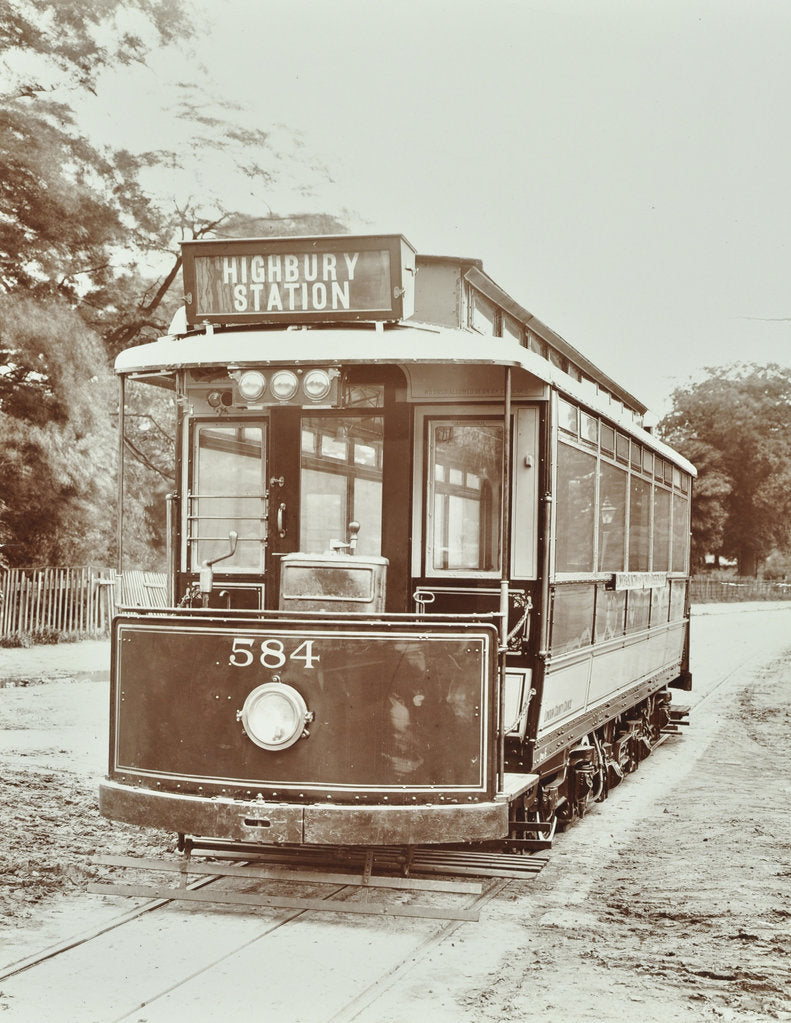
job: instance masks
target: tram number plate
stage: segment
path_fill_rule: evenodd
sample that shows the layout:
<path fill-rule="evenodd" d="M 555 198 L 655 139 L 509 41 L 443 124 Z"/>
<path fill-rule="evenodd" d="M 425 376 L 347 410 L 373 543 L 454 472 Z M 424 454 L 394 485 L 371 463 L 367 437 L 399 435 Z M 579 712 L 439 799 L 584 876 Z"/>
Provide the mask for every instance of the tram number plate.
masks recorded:
<path fill-rule="evenodd" d="M 275 638 L 258 639 L 235 636 L 229 658 L 229 664 L 236 667 L 246 668 L 258 663 L 269 669 L 276 669 L 284 667 L 288 661 L 302 662 L 307 670 L 312 670 L 320 660 L 320 656 L 315 650 L 313 638 L 305 640 L 290 650 L 282 640 Z"/>

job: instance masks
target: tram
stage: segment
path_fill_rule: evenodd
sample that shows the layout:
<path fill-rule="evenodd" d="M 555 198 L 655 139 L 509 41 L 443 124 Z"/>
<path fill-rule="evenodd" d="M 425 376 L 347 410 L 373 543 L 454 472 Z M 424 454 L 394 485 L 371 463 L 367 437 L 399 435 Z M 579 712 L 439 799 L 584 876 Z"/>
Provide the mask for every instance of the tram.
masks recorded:
<path fill-rule="evenodd" d="M 670 719 L 672 688 L 689 689 L 689 532 L 693 466 L 643 426 L 647 408 L 500 288 L 476 259 L 419 255 L 400 234 L 190 241 L 183 244 L 185 302 L 165 337 L 119 354 L 122 461 L 132 387 L 171 396 L 173 413 L 173 492 L 167 496 L 167 594 L 160 607 L 122 606 L 113 623 L 109 772 L 100 789 L 101 812 L 113 819 L 254 846 L 362 846 L 528 842 L 581 815 L 651 751 Z M 124 516 L 123 465 L 118 506 Z"/>

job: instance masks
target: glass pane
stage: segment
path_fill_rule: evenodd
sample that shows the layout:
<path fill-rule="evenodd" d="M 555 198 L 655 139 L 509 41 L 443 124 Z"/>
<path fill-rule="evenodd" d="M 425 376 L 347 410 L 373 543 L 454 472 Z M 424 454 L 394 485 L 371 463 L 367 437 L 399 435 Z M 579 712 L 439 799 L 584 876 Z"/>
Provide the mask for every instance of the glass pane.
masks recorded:
<path fill-rule="evenodd" d="M 580 417 L 580 436 L 583 441 L 588 442 L 595 446 L 598 442 L 598 420 L 594 417 L 582 411 Z"/>
<path fill-rule="evenodd" d="M 654 497 L 654 532 L 653 571 L 669 571 L 670 542 L 670 492 L 657 488 Z"/>
<path fill-rule="evenodd" d="M 626 591 L 607 590 L 602 586 L 598 586 L 596 609 L 595 636 L 596 642 L 603 642 L 623 634 L 624 628 L 626 597 Z"/>
<path fill-rule="evenodd" d="M 497 308 L 493 303 L 478 293 L 473 291 L 472 296 L 472 327 L 484 335 L 491 336 L 496 333 L 497 313 Z"/>
<path fill-rule="evenodd" d="M 344 387 L 344 397 L 343 404 L 345 408 L 355 407 L 360 408 L 378 408 L 384 405 L 384 386 L 376 384 L 353 384 L 347 383 Z"/>
<path fill-rule="evenodd" d="M 688 500 L 675 493 L 673 497 L 673 538 L 672 561 L 672 572 L 687 572 L 687 549 L 689 538 Z"/>
<path fill-rule="evenodd" d="M 650 518 L 651 484 L 637 477 L 632 475 L 630 486 L 629 547 L 628 567 L 630 571 L 648 571 L 650 554 Z"/>
<path fill-rule="evenodd" d="M 592 572 L 594 568 L 593 548 L 595 519 L 594 514 L 596 479 L 596 456 L 561 443 L 558 448 L 556 572 Z"/>
<path fill-rule="evenodd" d="M 548 350 L 548 357 L 550 362 L 565 372 L 568 370 L 568 360 L 560 353 L 556 349 L 550 348 Z"/>
<path fill-rule="evenodd" d="M 662 587 L 652 589 L 652 597 L 651 616 L 650 623 L 652 627 L 662 625 L 666 623 L 668 618 L 670 587 L 669 583 Z"/>
<path fill-rule="evenodd" d="M 428 510 L 432 520 L 429 532 L 430 552 L 430 567 L 434 570 L 494 571 L 499 567 L 501 474 L 502 468 L 502 425 L 482 421 L 460 422 L 430 422 L 428 479 L 429 483 Z"/>
<path fill-rule="evenodd" d="M 595 586 L 591 584 L 581 586 L 559 585 L 554 594 L 552 613 L 553 617 L 551 647 L 554 654 L 587 646 L 591 643 L 592 638 Z"/>
<path fill-rule="evenodd" d="M 632 590 L 628 591 L 627 614 L 627 632 L 639 631 L 648 628 L 651 602 L 651 589 L 644 590 Z"/>
<path fill-rule="evenodd" d="M 523 332 L 521 324 L 517 321 L 508 316 L 503 316 L 503 337 L 509 339 L 514 340 L 521 344 L 523 341 Z"/>
<path fill-rule="evenodd" d="M 626 508 L 627 472 L 623 469 L 602 461 L 600 469 L 599 526 L 599 571 L 623 571 L 625 562 Z"/>
<path fill-rule="evenodd" d="M 577 432 L 577 411 L 576 407 L 562 399 L 558 400 L 558 424 L 561 429 L 576 436 Z"/>
<path fill-rule="evenodd" d="M 303 418 L 302 429 L 300 547 L 301 552 L 317 554 L 331 550 L 330 540 L 349 541 L 349 523 L 354 520 L 360 523 L 357 554 L 381 555 L 382 511 L 382 461 L 383 421 L 381 417 L 315 416 Z"/>
<path fill-rule="evenodd" d="M 687 585 L 686 580 L 677 580 L 672 582 L 671 588 L 670 611 L 670 621 L 677 621 L 683 619 L 685 607 Z"/>
<path fill-rule="evenodd" d="M 229 531 L 236 530 L 239 539 L 235 555 L 222 562 L 220 570 L 262 571 L 265 533 L 264 525 L 265 475 L 265 437 L 263 425 L 255 426 L 205 424 L 197 427 L 191 505 L 190 543 L 191 567 L 196 570 L 202 562 L 229 552 Z"/>

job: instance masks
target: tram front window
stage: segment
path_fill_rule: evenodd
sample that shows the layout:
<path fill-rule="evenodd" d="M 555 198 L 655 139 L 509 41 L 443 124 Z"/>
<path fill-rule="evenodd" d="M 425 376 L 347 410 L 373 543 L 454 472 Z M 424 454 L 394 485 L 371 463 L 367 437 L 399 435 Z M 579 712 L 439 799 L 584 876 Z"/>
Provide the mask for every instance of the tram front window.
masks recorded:
<path fill-rule="evenodd" d="M 498 565 L 500 540 L 500 480 L 502 465 L 502 425 L 484 421 L 459 422 L 434 421 L 429 424 L 428 513 L 432 521 L 429 530 L 429 568 L 434 571 L 495 571 Z"/>
<path fill-rule="evenodd" d="M 313 416 L 302 420 L 301 454 L 300 551 L 307 553 L 321 553 L 330 549 L 330 540 L 347 541 L 349 522 L 356 520 L 360 525 L 357 554 L 381 555 L 383 417 Z"/>
<path fill-rule="evenodd" d="M 229 531 L 238 533 L 238 543 L 235 555 L 223 562 L 223 570 L 263 572 L 266 476 L 265 471 L 265 429 L 263 425 L 248 426 L 240 424 L 219 425 L 213 424 L 197 425 L 195 435 L 193 482 L 189 512 L 189 539 L 191 568 L 196 571 L 202 562 L 227 554 L 229 550 Z"/>

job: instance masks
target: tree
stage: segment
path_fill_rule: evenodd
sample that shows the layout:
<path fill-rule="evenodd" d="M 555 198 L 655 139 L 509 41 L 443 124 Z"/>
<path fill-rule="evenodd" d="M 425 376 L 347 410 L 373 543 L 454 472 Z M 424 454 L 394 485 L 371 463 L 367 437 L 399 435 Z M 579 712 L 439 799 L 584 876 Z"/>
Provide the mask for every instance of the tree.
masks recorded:
<path fill-rule="evenodd" d="M 8 564 L 87 563 L 110 555 L 114 541 L 114 526 L 108 511 L 113 502 L 115 453 L 113 421 L 116 408 L 115 387 L 100 340 L 89 332 L 80 318 L 63 300 L 43 302 L 26 296 L 0 296 L 0 362 L 6 365 L 0 376 L 0 492 L 4 496 L 1 530 L 14 541 L 5 551 Z"/>
<path fill-rule="evenodd" d="M 116 390 L 104 347 L 79 314 L 90 310 L 93 296 L 104 297 L 106 315 L 119 310 L 108 298 L 118 271 L 117 260 L 127 242 L 151 246 L 166 237 L 166 220 L 139 188 L 138 174 L 146 159 L 100 150 L 78 130 L 72 104 L 81 91 L 95 89 L 103 68 L 143 61 L 150 46 L 188 34 L 182 0 L 66 0 L 48 5 L 26 0 L 0 0 L 0 70 L 5 88 L 0 97 L 0 501 L 0 538 L 4 562 L 12 564 L 105 561 L 112 557 L 116 530 L 108 512 L 114 501 Z"/>
<path fill-rule="evenodd" d="M 698 560 L 705 552 L 737 558 L 740 575 L 755 575 L 761 561 L 774 549 L 791 550 L 791 369 L 772 364 L 764 366 L 744 365 L 708 369 L 706 379 L 675 390 L 672 396 L 673 410 L 660 422 L 659 433 L 698 464 L 699 476 L 693 500 L 693 546 Z"/>
<path fill-rule="evenodd" d="M 179 301 L 180 240 L 222 233 L 302 233 L 343 230 L 338 220 L 324 216 L 266 217 L 267 228 L 219 198 L 165 202 L 141 182 L 159 167 L 174 173 L 210 150 L 214 155 L 231 152 L 249 187 L 236 191 L 253 201 L 267 190 L 280 160 L 265 130 L 234 126 L 228 109 L 212 107 L 206 96 L 194 100 L 196 85 L 182 85 L 180 115 L 195 131 L 189 143 L 170 152 L 112 152 L 86 137 L 75 112 L 80 94 L 100 90 L 103 71 L 121 64 L 143 63 L 152 47 L 189 40 L 192 16 L 183 0 L 0 0 L 0 221 L 0 297 L 5 317 L 0 327 L 0 556 L 15 564 L 56 560 L 110 560 L 116 542 L 106 514 L 114 499 L 106 471 L 115 464 L 114 396 L 108 364 L 120 349 L 164 334 Z M 140 480 L 131 488 L 126 549 L 140 553 L 161 538 L 161 525 L 153 507 L 167 483 L 164 454 L 166 405 L 139 416 L 129 450 L 140 462 Z M 156 485 L 143 482 L 149 472 Z"/>

